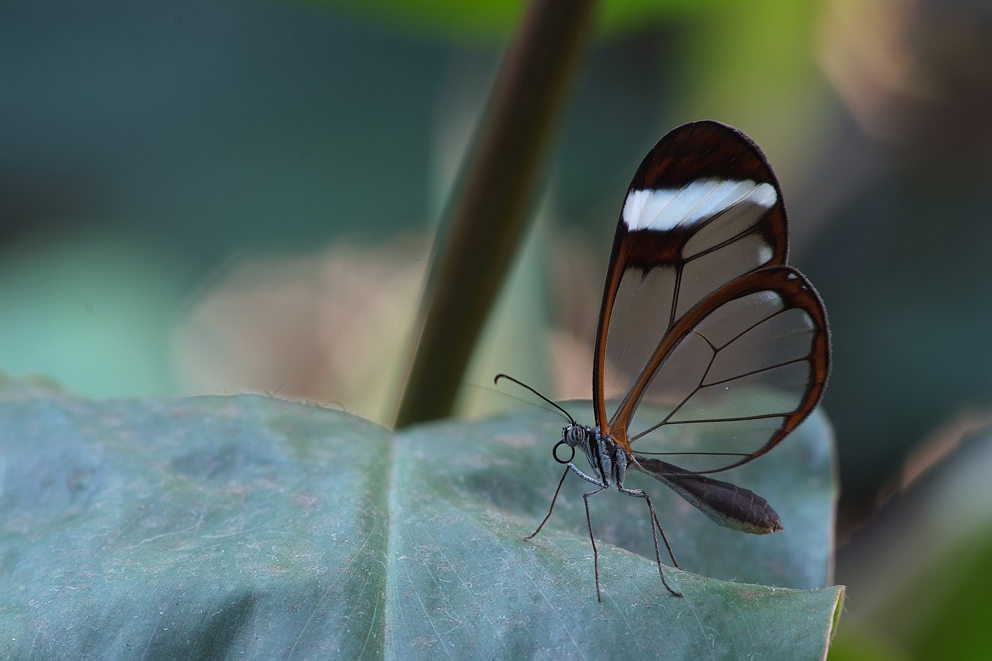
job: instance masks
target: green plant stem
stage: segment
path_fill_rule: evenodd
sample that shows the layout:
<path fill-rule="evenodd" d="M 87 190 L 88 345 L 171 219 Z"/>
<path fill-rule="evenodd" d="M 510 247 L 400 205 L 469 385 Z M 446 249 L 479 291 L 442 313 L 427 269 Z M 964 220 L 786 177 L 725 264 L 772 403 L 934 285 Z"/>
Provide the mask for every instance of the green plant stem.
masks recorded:
<path fill-rule="evenodd" d="M 526 228 L 529 212 L 556 123 L 592 33 L 596 0 L 532 0 L 520 29 L 505 58 L 484 118 L 475 137 L 475 148 L 463 169 L 448 205 L 448 211 L 440 232 L 420 306 L 421 332 L 395 423 L 398 429 L 416 422 L 449 416 L 457 393 L 456 387 L 441 387 L 429 401 L 418 397 L 424 384 L 454 384 L 460 380 Z"/>

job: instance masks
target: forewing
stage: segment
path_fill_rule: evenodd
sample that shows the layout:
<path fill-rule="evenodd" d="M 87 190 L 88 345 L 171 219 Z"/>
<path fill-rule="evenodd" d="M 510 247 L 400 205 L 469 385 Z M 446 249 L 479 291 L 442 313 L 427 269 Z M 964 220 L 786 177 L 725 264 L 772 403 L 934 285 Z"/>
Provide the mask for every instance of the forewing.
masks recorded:
<path fill-rule="evenodd" d="M 807 280 L 792 267 L 776 266 L 749 273 L 721 287 L 683 315 L 645 363 L 630 394 L 621 403 L 609 426 L 610 435 L 634 446 L 635 455 L 680 455 L 679 465 L 696 472 L 718 471 L 744 463 L 768 451 L 806 418 L 821 398 L 829 367 L 829 340 L 826 319 L 821 301 Z"/>
<path fill-rule="evenodd" d="M 664 136 L 642 161 L 628 190 L 618 223 L 604 294 L 595 352 L 593 393 L 598 425 L 606 432 L 606 400 L 629 397 L 640 373 L 664 337 L 694 305 L 730 281 L 762 267 L 784 264 L 787 257 L 786 218 L 779 185 L 761 150 L 741 132 L 717 122 L 703 121 L 680 126 Z"/>

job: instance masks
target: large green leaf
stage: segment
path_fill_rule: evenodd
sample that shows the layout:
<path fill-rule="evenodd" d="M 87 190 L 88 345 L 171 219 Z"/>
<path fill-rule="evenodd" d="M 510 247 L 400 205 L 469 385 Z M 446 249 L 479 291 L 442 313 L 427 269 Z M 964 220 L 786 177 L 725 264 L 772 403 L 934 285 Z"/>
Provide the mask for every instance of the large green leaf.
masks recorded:
<path fill-rule="evenodd" d="M 548 527 L 532 541 L 523 540 L 544 514 L 559 476 L 550 452 L 561 422 L 549 414 L 516 415 L 483 422 L 424 425 L 398 435 L 346 413 L 254 396 L 92 402 L 24 389 L 8 391 L 0 402 L 0 654 L 5 658 L 482 658 L 509 657 L 822 658 L 843 591 L 825 587 L 828 577 L 832 490 L 829 435 L 818 417 L 770 455 L 732 477 L 771 499 L 788 530 L 763 538 L 722 530 L 651 483 L 668 534 L 685 568 L 738 581 L 733 583 L 666 568 L 670 581 L 686 594 L 683 600 L 665 593 L 652 560 L 601 542 L 602 603 L 597 603 L 578 479 L 569 481 Z M 645 505 L 611 491 L 595 498 L 594 523 L 601 538 L 653 555 Z M 795 590 L 746 584 L 753 581 L 815 589 Z"/>

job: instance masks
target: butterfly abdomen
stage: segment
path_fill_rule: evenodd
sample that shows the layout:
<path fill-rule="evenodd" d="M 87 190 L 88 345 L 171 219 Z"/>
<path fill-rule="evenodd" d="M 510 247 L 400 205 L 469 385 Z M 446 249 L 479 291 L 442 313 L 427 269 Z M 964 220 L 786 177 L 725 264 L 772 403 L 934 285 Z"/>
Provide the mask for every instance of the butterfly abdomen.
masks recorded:
<path fill-rule="evenodd" d="M 686 470 L 659 460 L 637 456 L 630 466 L 650 475 L 665 484 L 717 523 L 723 526 L 748 533 L 763 534 L 784 530 L 779 516 L 765 499 L 747 489 Z"/>

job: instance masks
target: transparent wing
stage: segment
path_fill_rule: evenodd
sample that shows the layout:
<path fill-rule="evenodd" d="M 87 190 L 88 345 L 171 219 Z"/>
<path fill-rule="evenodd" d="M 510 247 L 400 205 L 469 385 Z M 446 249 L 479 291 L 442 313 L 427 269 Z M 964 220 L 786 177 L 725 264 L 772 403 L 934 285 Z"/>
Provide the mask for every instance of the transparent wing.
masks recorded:
<path fill-rule="evenodd" d="M 664 338 L 693 307 L 723 285 L 760 268 L 784 264 L 787 257 L 786 217 L 778 183 L 761 150 L 739 131 L 719 123 L 706 121 L 684 125 L 667 134 L 647 155 L 637 171 L 626 196 L 614 240 L 597 337 L 593 389 L 598 425 L 606 431 L 606 400 L 623 399 L 630 396 L 645 365 Z"/>
<path fill-rule="evenodd" d="M 628 396 L 622 399 L 608 429 L 613 437 L 633 446 L 636 455 L 680 455 L 679 465 L 693 472 L 714 472 L 747 462 L 772 448 L 810 413 L 820 399 L 829 368 L 829 339 L 823 305 L 808 281 L 797 270 L 784 266 L 760 269 L 726 284 L 685 313 L 645 361 Z"/>

